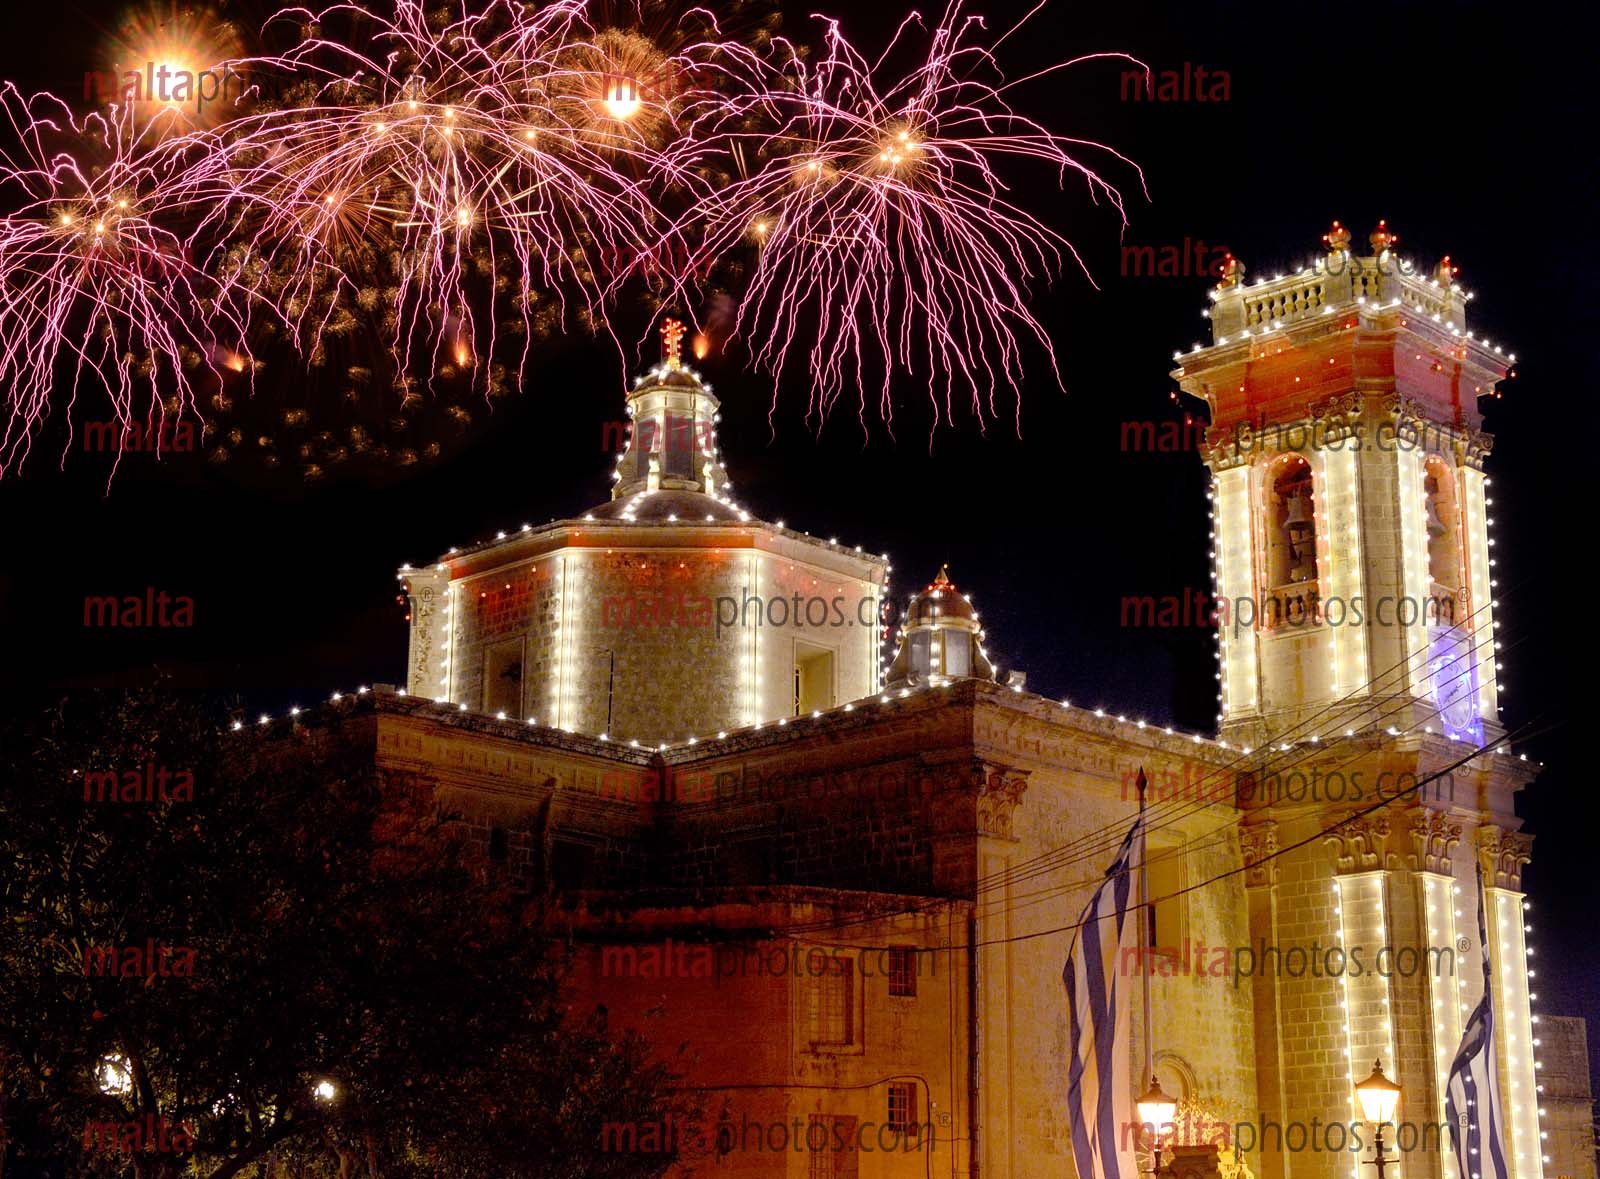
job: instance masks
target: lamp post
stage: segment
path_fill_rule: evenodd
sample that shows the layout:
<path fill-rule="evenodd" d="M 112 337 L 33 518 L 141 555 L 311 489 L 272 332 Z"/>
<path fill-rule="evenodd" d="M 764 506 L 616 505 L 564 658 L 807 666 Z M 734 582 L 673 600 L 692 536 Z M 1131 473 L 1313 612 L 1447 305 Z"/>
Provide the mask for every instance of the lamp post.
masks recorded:
<path fill-rule="evenodd" d="M 1382 1074 L 1381 1061 L 1375 1061 L 1373 1073 L 1356 1085 L 1355 1089 L 1363 1115 L 1368 1122 L 1376 1125 L 1375 1158 L 1366 1162 L 1377 1167 L 1377 1179 L 1383 1179 L 1386 1164 L 1398 1162 L 1398 1156 L 1387 1158 L 1384 1153 L 1383 1126 L 1392 1123 L 1401 1096 L 1401 1088 Z"/>
<path fill-rule="evenodd" d="M 1149 1173 L 1156 1176 L 1168 1174 L 1162 1167 L 1160 1134 L 1162 1126 L 1172 1124 L 1178 1104 L 1161 1089 L 1158 1078 L 1152 1076 L 1150 1089 L 1137 1099 L 1136 1106 L 1142 1123 L 1154 1127 L 1154 1138 L 1152 1149 L 1152 1167 Z"/>

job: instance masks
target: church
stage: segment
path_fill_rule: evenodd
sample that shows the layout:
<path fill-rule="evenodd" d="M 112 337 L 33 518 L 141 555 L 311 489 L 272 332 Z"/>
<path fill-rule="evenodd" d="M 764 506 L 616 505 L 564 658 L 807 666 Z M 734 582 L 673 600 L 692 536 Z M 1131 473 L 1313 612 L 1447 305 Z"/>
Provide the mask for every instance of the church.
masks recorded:
<path fill-rule="evenodd" d="M 887 556 L 753 515 L 738 502 L 717 443 L 718 398 L 681 353 L 681 327 L 667 323 L 662 361 L 633 383 L 610 499 L 575 517 L 505 533 L 398 574 L 411 611 L 407 683 L 338 702 L 383 774 L 431 783 L 497 872 L 548 902 L 550 933 L 570 949 L 572 1004 L 644 1033 L 704 1100 L 700 1125 L 607 1126 L 604 1149 L 681 1152 L 673 1174 L 1030 1179 L 1074 1174 L 1064 968 L 1086 903 L 1104 878 L 1148 788 L 1147 941 L 1117 959 L 1118 1002 L 1129 1005 L 1129 1092 L 1115 1095 L 1120 1129 L 1139 1139 L 1134 1100 L 1154 1078 L 1178 1112 L 1159 1133 L 1175 1173 L 1268 1179 L 1362 1179 L 1373 1152 L 1354 1089 L 1377 1061 L 1402 1092 L 1389 1147 L 1399 1179 L 1460 1179 L 1443 1128 L 1446 1078 L 1490 961 L 1505 1135 L 1513 1179 L 1544 1179 L 1534 1014 L 1520 877 L 1531 850 L 1512 803 L 1537 770 L 1508 743 L 1497 705 L 1487 437 L 1479 410 L 1511 360 L 1467 328 L 1467 299 L 1448 264 L 1417 272 L 1381 225 L 1363 252 L 1337 222 L 1308 268 L 1252 283 L 1230 256 L 1210 297 L 1211 343 L 1174 357 L 1180 389 L 1206 404 L 1214 595 L 1233 607 L 1217 634 L 1218 732 L 1200 735 L 1029 693 L 1021 676 L 996 674 L 1004 647 L 952 570 L 924 570 L 896 591 Z M 1478 945 L 1478 871 L 1482 869 L 1488 947 Z"/>

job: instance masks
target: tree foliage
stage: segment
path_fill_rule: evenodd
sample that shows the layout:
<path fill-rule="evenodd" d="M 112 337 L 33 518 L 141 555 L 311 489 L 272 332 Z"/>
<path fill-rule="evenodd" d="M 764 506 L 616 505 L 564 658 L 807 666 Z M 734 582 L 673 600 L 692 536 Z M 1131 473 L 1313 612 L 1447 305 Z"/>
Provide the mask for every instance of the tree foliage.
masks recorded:
<path fill-rule="evenodd" d="M 582 1017 L 563 1008 L 560 958 L 537 933 L 537 914 L 469 853 L 426 783 L 377 773 L 355 732 L 361 714 L 283 735 L 224 731 L 203 703 L 154 690 L 76 697 L 2 735 L 17 771 L 0 786 L 0 1120 L 0 1175 L 136 1175 L 140 1177 L 455 1177 L 660 1175 L 672 1156 L 601 1152 L 600 1122 L 690 1115 L 639 1038 L 610 1035 L 601 1012 Z M 105 772 L 117 782 L 112 797 L 100 798 Z M 193 954 L 190 970 L 177 970 L 178 950 Z M 125 957 L 157 945 L 156 961 Z M 183 797 L 180 774 L 192 775 L 192 797 Z"/>

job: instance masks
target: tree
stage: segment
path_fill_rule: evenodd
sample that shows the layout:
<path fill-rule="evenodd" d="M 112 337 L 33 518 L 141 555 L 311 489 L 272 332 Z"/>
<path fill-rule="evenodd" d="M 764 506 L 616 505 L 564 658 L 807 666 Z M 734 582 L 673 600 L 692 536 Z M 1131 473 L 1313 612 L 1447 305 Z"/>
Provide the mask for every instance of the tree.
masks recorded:
<path fill-rule="evenodd" d="M 538 915 L 470 855 L 425 783 L 378 774 L 347 716 L 285 736 L 224 732 L 203 703 L 154 690 L 76 697 L 0 736 L 20 771 L 0 788 L 0 1110 L 20 1158 L 72 1157 L 80 1175 L 303 1177 L 645 1176 L 661 1174 L 673 1157 L 603 1152 L 601 1121 L 694 1117 L 638 1037 L 610 1035 L 602 1015 L 567 1015 L 560 992 L 562 959 L 538 933 Z"/>

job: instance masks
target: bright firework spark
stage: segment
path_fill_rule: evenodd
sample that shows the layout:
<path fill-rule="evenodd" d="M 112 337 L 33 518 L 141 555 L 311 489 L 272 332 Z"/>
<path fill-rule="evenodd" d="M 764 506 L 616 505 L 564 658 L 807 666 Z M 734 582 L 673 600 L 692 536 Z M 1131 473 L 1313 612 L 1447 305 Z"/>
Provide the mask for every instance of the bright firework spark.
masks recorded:
<path fill-rule="evenodd" d="M 219 301 L 217 285 L 191 263 L 182 238 L 155 220 L 169 211 L 162 197 L 162 177 L 174 161 L 165 150 L 139 151 L 136 145 L 150 125 L 136 125 L 131 111 L 89 116 L 79 124 L 61 101 L 44 94 L 27 100 L 9 83 L 0 88 L 0 113 L 15 133 L 16 148 L 0 148 L 0 194 L 17 209 L 0 220 L 0 381 L 6 413 L 0 432 L 0 475 L 20 465 L 47 417 L 60 379 L 71 369 L 68 416 L 86 381 L 106 391 L 120 432 L 140 417 L 157 430 L 168 414 L 194 409 L 195 379 L 202 370 L 220 383 L 219 363 L 231 368 L 247 353 L 243 323 Z M 63 141 L 80 149 L 76 156 L 60 148 Z"/>
<path fill-rule="evenodd" d="M 233 86 L 225 84 L 226 65 L 244 52 L 236 25 L 214 10 L 171 0 L 142 0 L 123 12 L 114 32 L 108 32 L 95 58 L 100 69 L 85 73 L 83 98 L 103 106 L 132 107 L 135 121 L 159 134 L 168 135 L 210 124 L 226 113 Z"/>
<path fill-rule="evenodd" d="M 1105 146 L 1055 134 L 1013 110 L 990 48 L 963 42 L 982 19 L 964 14 L 957 0 L 931 32 L 927 56 L 911 73 L 883 80 L 886 60 L 920 17 L 907 17 L 878 61 L 870 62 L 828 20 L 825 53 L 814 65 L 789 41 L 777 41 L 778 59 L 756 70 L 760 81 L 748 95 L 695 111 L 693 133 L 678 144 L 678 154 L 696 162 L 725 145 L 751 162 L 739 182 L 707 194 L 687 222 L 703 221 L 705 249 L 718 256 L 748 242 L 759 250 L 759 263 L 738 304 L 736 329 L 752 341 L 755 363 L 777 375 L 804 329 L 812 415 L 820 423 L 849 384 L 860 387 L 862 419 L 875 372 L 883 420 L 892 423 L 891 379 L 896 369 L 925 372 L 936 418 L 953 419 L 956 387 L 971 388 L 971 408 L 981 423 L 994 409 L 996 385 L 1017 386 L 1023 374 L 1018 332 L 1033 336 L 1056 366 L 1048 333 L 1027 307 L 1036 284 L 1056 274 L 1065 255 L 1084 266 L 1071 241 L 1010 199 L 998 165 L 1004 156 L 1029 160 L 1083 178 L 1094 201 L 1106 198 L 1127 225 L 1121 193 L 1079 158 L 1086 149 L 1139 169 Z M 736 126 L 755 115 L 774 128 L 751 133 Z"/>

